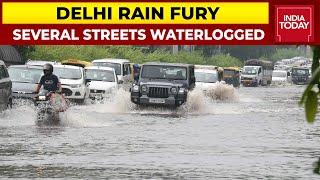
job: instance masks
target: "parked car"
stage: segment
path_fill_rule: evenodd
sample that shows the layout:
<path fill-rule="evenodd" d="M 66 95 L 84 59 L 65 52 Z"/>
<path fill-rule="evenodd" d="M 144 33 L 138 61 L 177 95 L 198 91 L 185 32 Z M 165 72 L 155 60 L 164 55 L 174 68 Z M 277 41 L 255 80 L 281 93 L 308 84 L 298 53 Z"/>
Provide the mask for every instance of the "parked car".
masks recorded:
<path fill-rule="evenodd" d="M 288 75 L 291 73 L 286 72 L 288 71 L 282 70 L 274 70 L 272 76 L 272 84 L 284 84 L 288 83 Z"/>
<path fill-rule="evenodd" d="M 89 87 L 88 89 L 87 83 L 85 79 L 85 73 L 83 68 L 81 67 L 66 65 L 55 65 L 54 67 L 54 71 L 53 73 L 59 77 L 61 83 L 62 89 L 62 93 L 64 93 L 66 98 L 72 100 L 73 100 L 79 103 L 84 103 L 85 99 L 89 97 Z"/>
<path fill-rule="evenodd" d="M 194 65 L 184 64 L 162 63 L 150 62 L 143 65 L 140 72 L 140 76 L 139 81 L 132 86 L 131 91 L 131 101 L 136 104 L 141 105 L 159 105 L 176 107 L 181 105 L 187 101 L 188 91 L 194 88 L 195 84 Z"/>
<path fill-rule="evenodd" d="M 9 107 L 12 107 L 12 83 L 9 77 L 9 74 L 6 67 L 5 63 L 1 60 L 0 61 L 0 111 L 5 109 Z"/>
<path fill-rule="evenodd" d="M 117 77 L 113 68 L 107 67 L 92 66 L 90 67 L 86 67 L 85 69 L 86 75 L 86 79 L 89 83 L 89 88 L 90 92 L 89 97 L 94 100 L 99 99 L 110 98 L 115 91 L 117 89 L 118 89 Z"/>
<path fill-rule="evenodd" d="M 130 61 L 126 59 L 100 59 L 98 60 L 93 60 L 92 63 L 94 66 L 98 66 L 109 67 L 114 68 L 119 82 L 120 84 L 125 83 L 130 83 L 128 82 L 132 81 L 132 74 L 131 76 L 132 71 L 130 63 Z"/>
<path fill-rule="evenodd" d="M 41 77 L 43 73 L 42 67 L 38 66 L 20 65 L 13 65 L 8 68 L 8 70 L 12 83 L 13 98 L 32 99 L 37 95 L 34 93 Z"/>

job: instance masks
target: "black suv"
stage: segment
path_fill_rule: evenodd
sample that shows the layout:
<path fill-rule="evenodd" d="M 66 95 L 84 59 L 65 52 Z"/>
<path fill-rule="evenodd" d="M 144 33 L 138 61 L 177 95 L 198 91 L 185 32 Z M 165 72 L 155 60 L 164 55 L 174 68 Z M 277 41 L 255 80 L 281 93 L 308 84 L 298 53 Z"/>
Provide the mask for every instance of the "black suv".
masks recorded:
<path fill-rule="evenodd" d="M 309 82 L 309 78 L 310 72 L 309 74 L 309 69 L 304 67 L 293 67 L 292 69 L 291 78 L 292 76 L 292 81 L 294 84 L 301 85 L 307 84 Z"/>
<path fill-rule="evenodd" d="M 175 107 L 179 106 L 186 102 L 187 98 L 188 91 L 194 88 L 195 84 L 194 65 L 184 64 L 160 63 L 154 62 L 150 62 L 143 65 L 140 72 L 140 76 L 138 81 L 132 85 L 131 92 L 131 101 L 136 104 L 141 105 L 161 105 Z"/>

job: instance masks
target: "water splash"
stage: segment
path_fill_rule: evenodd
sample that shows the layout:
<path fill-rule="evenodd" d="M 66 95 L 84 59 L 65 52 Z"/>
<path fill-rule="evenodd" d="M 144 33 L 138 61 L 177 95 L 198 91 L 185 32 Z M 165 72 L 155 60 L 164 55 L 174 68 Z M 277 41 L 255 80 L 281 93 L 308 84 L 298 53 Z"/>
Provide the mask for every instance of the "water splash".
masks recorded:
<path fill-rule="evenodd" d="M 130 92 L 121 88 L 111 96 L 111 98 L 103 102 L 93 103 L 90 101 L 83 105 L 78 105 L 74 104 L 65 112 L 60 114 L 60 121 L 62 126 L 79 127 L 89 127 L 110 126 L 116 118 L 122 115 L 134 114 L 143 115 L 173 115 L 178 117 L 181 116 L 191 115 L 214 114 L 227 111 L 232 112 L 236 112 L 239 110 L 234 110 L 234 106 L 238 106 L 228 102 L 232 101 L 236 101 L 238 97 L 236 91 L 232 86 L 220 83 L 216 83 L 205 91 L 199 87 L 189 92 L 187 102 L 177 109 L 162 107 L 140 107 L 132 103 L 130 99 Z M 36 113 L 36 109 L 33 104 L 27 101 L 17 101 L 15 104 L 15 108 L 11 110 L 7 110 L 0 114 L 0 119 L 4 121 L 5 126 L 23 125 L 21 124 L 30 125 L 34 125 L 37 118 Z M 230 105 L 233 108 L 230 110 Z"/>
<path fill-rule="evenodd" d="M 219 101 L 230 102 L 234 102 L 239 100 L 238 94 L 236 92 L 235 88 L 231 85 L 227 84 L 223 82 L 217 82 L 208 88 L 204 89 L 205 91 L 205 95 L 213 100 Z"/>
<path fill-rule="evenodd" d="M 36 119 L 36 115 L 34 106 L 22 103 L 17 106 L 14 106 L 14 108 L 5 110 L 6 111 L 0 112 L 0 126 L 12 127 L 17 126 L 25 126 L 34 125 L 35 119 Z"/>

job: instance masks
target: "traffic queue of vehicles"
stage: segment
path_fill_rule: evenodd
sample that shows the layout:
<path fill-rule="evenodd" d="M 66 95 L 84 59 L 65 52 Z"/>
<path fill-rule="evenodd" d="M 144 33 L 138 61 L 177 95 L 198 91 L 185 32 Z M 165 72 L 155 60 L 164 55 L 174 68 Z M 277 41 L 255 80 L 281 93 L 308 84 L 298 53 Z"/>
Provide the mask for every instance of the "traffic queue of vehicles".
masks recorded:
<path fill-rule="evenodd" d="M 0 61 L 0 95 L 1 109 L 12 106 L 12 98 L 33 99 L 36 95 L 34 92 L 41 77 L 43 75 L 42 66 L 47 63 L 51 63 L 54 68 L 53 73 L 59 77 L 63 93 L 65 98 L 82 104 L 86 99 L 101 100 L 111 98 L 120 86 L 129 86 L 132 102 L 138 105 L 158 105 L 178 107 L 187 101 L 188 92 L 196 87 L 202 89 L 206 89 L 218 81 L 238 87 L 242 84 L 245 86 L 259 86 L 268 85 L 272 82 L 279 83 L 291 81 L 296 84 L 304 84 L 308 82 L 310 73 L 308 68 L 298 67 L 292 67 L 291 72 L 280 70 L 273 70 L 272 62 L 252 59 L 245 62 L 245 66 L 242 69 L 238 67 L 229 67 L 221 68 L 214 66 L 195 65 L 185 64 L 152 62 L 146 63 L 140 66 L 125 59 L 109 59 L 93 60 L 91 63 L 74 59 L 65 60 L 60 63 L 56 61 L 29 61 L 24 65 L 12 65 L 7 69 L 4 62 Z"/>

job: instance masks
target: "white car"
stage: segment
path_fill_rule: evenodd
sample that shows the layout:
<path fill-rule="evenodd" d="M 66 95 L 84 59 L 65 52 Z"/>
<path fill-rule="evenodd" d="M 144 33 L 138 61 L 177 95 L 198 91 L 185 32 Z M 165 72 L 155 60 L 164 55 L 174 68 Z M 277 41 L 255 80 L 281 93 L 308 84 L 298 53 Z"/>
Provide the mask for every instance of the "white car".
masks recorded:
<path fill-rule="evenodd" d="M 196 83 L 195 83 L 197 88 L 203 89 L 207 89 L 208 88 L 218 81 L 218 73 L 216 69 L 197 69 L 196 67 L 195 72 Z"/>
<path fill-rule="evenodd" d="M 44 66 L 46 64 L 57 65 L 61 65 L 61 63 L 56 61 L 49 61 L 35 60 L 29 60 L 24 64 L 31 66 Z"/>
<path fill-rule="evenodd" d="M 89 89 L 86 82 L 85 77 L 84 69 L 81 67 L 74 66 L 68 65 L 55 65 L 54 67 L 54 71 L 53 73 L 59 77 L 61 84 L 62 88 L 62 92 L 64 93 L 66 98 L 71 100 L 75 100 L 77 102 L 82 103 L 86 100 L 85 99 L 89 97 Z"/>
<path fill-rule="evenodd" d="M 117 76 L 119 83 L 120 84 L 124 83 L 128 83 L 131 79 L 132 75 L 131 74 L 131 70 L 130 61 L 126 59 L 101 59 L 97 60 L 93 60 L 92 63 L 95 66 L 110 67 L 115 69 L 115 72 Z"/>
<path fill-rule="evenodd" d="M 284 70 L 274 70 L 272 74 L 272 84 L 286 84 L 288 81 L 288 72 Z"/>
<path fill-rule="evenodd" d="M 114 92 L 118 89 L 117 77 L 114 69 L 109 67 L 90 66 L 92 67 L 86 67 L 85 70 L 86 74 L 86 78 L 89 83 L 89 87 L 90 91 L 89 97 L 94 100 L 95 99 L 97 99 L 110 98 Z"/>

